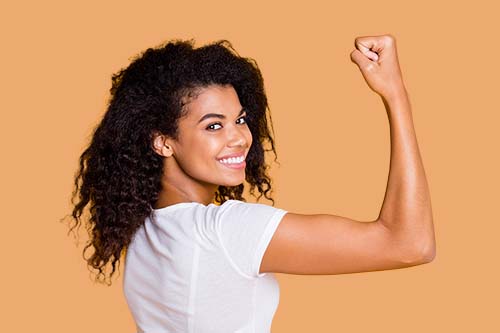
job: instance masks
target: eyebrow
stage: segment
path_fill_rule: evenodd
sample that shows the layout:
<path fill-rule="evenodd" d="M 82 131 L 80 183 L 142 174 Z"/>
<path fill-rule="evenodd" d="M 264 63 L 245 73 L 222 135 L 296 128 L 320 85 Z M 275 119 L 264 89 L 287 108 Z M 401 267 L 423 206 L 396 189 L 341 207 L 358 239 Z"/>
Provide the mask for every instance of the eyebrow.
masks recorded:
<path fill-rule="evenodd" d="M 209 118 L 214 118 L 225 119 L 226 117 L 225 115 L 221 114 L 212 113 L 208 113 L 201 117 L 199 121 L 198 120 L 198 124 L 205 120 Z M 246 110 L 245 108 L 242 108 L 239 113 L 238 116 L 238 117 L 247 111 Z"/>

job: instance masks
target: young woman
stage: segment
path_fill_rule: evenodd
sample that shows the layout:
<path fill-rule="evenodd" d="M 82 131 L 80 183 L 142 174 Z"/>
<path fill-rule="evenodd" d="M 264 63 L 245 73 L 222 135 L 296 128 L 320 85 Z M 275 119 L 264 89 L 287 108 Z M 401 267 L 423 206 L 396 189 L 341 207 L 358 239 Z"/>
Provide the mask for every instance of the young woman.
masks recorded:
<path fill-rule="evenodd" d="M 390 170 L 386 194 L 379 216 L 375 221 L 363 222 L 328 214 L 303 215 L 260 203 L 247 203 L 242 196 L 245 181 L 249 184 L 251 195 L 256 190 L 270 201 L 271 181 L 266 171 L 265 151 L 276 151 L 269 127 L 271 120 L 261 74 L 254 60 L 239 56 L 226 40 L 194 49 L 192 41 L 171 41 L 159 47 L 148 49 L 113 77 L 109 106 L 101 122 L 95 129 L 90 145 L 81 156 L 73 196 L 80 195 L 72 213 L 76 226 L 81 225 L 83 208 L 89 206 L 90 218 L 84 222 L 91 238 L 84 250 L 93 249 L 92 254 L 86 258 L 90 267 L 96 269 L 98 281 L 109 281 L 123 256 L 125 260 L 124 292 L 139 332 L 269 332 L 279 297 L 279 287 L 272 273 L 305 274 L 337 274 L 402 268 L 430 262 L 435 257 L 435 241 L 429 192 L 414 130 L 410 105 L 399 66 L 394 36 L 357 37 L 351 59 L 357 65 L 370 88 L 382 97 L 390 123 L 391 145 Z"/>

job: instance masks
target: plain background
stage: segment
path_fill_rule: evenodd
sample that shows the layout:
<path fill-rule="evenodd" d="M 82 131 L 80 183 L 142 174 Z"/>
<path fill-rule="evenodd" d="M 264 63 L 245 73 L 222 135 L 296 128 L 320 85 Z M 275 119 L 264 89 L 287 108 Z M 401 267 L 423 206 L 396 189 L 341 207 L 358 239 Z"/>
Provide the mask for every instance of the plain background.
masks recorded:
<path fill-rule="evenodd" d="M 330 276 L 276 275 L 281 285 L 281 300 L 272 327 L 273 332 L 498 332 L 499 272 L 498 268 L 499 198 L 499 67 L 498 10 L 493 1 L 355 1 L 348 3 L 309 0 L 302 2 L 219 1 L 193 2 L 145 1 L 141 3 L 124 1 L 24 1 L 1 5 L 1 200 L 2 204 L 1 279 L 2 332 L 136 332 L 121 290 L 121 275 L 111 287 L 93 284 L 81 255 L 84 240 L 83 228 L 79 246 L 59 221 L 70 209 L 70 196 L 78 159 L 105 110 L 112 74 L 128 64 L 131 58 L 146 48 L 174 38 L 195 38 L 198 45 L 219 39 L 228 39 L 242 56 L 255 58 L 263 73 L 273 118 L 280 165 L 272 164 L 276 206 L 297 213 L 329 213 L 366 221 L 377 218 L 385 193 L 390 155 L 389 126 L 382 100 L 368 88 L 356 65 L 349 60 L 355 37 L 390 33 L 396 37 L 401 66 L 411 101 L 418 141 L 431 191 L 437 241 L 437 257 L 432 263 L 405 269 Z"/>

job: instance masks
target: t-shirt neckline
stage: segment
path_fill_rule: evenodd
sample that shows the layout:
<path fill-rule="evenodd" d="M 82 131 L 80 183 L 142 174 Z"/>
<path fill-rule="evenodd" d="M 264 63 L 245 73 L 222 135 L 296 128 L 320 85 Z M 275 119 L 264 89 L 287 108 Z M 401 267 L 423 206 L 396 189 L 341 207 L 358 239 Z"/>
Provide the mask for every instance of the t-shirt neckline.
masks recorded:
<path fill-rule="evenodd" d="M 204 207 L 208 207 L 210 205 L 214 205 L 211 202 L 209 205 L 205 205 L 199 202 L 182 202 L 174 204 L 157 209 L 153 209 L 151 210 L 155 213 L 173 210 L 175 210 L 179 208 L 188 207 L 195 205 L 200 205 Z M 229 199 L 225 201 L 225 203 L 233 201 L 241 201 L 233 199 Z"/>
<path fill-rule="evenodd" d="M 199 205 L 206 206 L 201 203 L 197 202 L 182 202 L 178 203 L 166 206 L 161 208 L 155 209 L 153 209 L 153 212 L 159 212 L 173 210 L 178 208 L 187 207 L 194 205 Z"/>

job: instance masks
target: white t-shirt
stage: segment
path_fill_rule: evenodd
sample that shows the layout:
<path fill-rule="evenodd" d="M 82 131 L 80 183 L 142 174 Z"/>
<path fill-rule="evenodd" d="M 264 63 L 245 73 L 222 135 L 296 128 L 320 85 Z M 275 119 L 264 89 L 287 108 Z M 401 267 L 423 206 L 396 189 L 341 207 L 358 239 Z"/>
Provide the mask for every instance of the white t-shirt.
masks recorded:
<path fill-rule="evenodd" d="M 146 218 L 144 225 L 138 230 L 127 250 L 123 284 L 124 294 L 136 324 L 138 332 L 151 333 L 183 332 L 190 333 L 269 333 L 273 317 L 279 302 L 279 284 L 272 273 L 259 273 L 262 257 L 278 225 L 287 211 L 267 205 L 236 200 L 228 200 L 219 206 L 214 204 L 205 205 L 195 202 L 181 203 L 154 210 L 154 219 Z"/>

